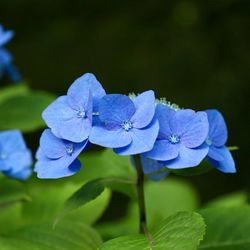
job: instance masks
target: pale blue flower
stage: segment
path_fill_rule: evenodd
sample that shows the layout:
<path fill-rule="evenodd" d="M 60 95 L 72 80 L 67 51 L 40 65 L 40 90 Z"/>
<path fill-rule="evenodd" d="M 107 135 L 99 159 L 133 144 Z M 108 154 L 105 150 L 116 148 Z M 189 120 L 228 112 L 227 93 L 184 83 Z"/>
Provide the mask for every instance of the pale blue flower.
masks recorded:
<path fill-rule="evenodd" d="M 74 142 L 81 142 L 85 140 L 89 137 L 91 131 L 92 125 L 93 116 L 98 115 L 98 102 L 105 94 L 104 90 L 93 74 L 87 73 L 75 80 L 68 90 L 67 95 L 58 98 L 44 110 L 42 116 L 48 126 L 51 130 L 53 134 L 60 138 Z"/>
<path fill-rule="evenodd" d="M 155 97 L 153 91 L 146 91 L 132 100 L 127 96 L 119 94 L 110 94 L 103 97 L 99 103 L 99 114 L 100 124 L 93 126 L 90 137 L 90 142 L 105 147 L 113 148 L 115 152 L 121 155 L 132 155 L 142 153 L 151 150 L 157 137 L 159 129 L 158 121 L 154 119 L 155 109 Z"/>

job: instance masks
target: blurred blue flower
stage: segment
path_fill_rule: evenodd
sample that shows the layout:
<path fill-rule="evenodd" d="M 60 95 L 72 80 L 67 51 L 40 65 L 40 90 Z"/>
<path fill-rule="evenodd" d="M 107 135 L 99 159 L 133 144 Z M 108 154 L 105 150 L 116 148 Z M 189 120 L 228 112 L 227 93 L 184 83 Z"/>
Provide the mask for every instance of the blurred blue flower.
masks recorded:
<path fill-rule="evenodd" d="M 158 137 L 153 149 L 149 152 L 145 153 L 146 157 L 159 161 L 164 161 L 165 166 L 171 169 L 177 169 L 197 166 L 206 156 L 208 152 L 208 146 L 203 142 L 206 140 L 208 133 L 208 120 L 205 112 L 196 112 L 190 109 L 174 110 L 163 104 L 158 104 L 156 108 L 156 117 L 159 121 L 160 129 Z"/>
<path fill-rule="evenodd" d="M 219 170 L 226 173 L 235 173 L 236 171 L 235 164 L 232 156 L 230 152 L 226 146 L 225 146 L 227 139 L 227 127 L 224 119 L 222 115 L 219 111 L 214 109 L 204 111 L 207 113 L 209 124 L 209 131 L 208 136 L 206 140 L 206 143 L 209 147 L 208 155 L 208 159 L 213 166 Z"/>
<path fill-rule="evenodd" d="M 13 61 L 12 56 L 9 51 L 3 48 L 0 48 L 0 79 L 2 78 L 4 74 L 7 74 L 11 80 L 11 81 L 16 82 L 16 83 L 21 81 L 21 77 L 18 71 L 14 65 L 13 66 L 12 59 Z"/>
<path fill-rule="evenodd" d="M 158 135 L 159 127 L 158 121 L 154 119 L 155 109 L 155 97 L 153 91 L 146 91 L 132 100 L 127 96 L 119 94 L 110 94 L 103 97 L 99 103 L 99 114 L 100 124 L 93 126 L 90 137 L 90 142 L 101 146 L 113 148 L 115 152 L 121 155 L 132 155 L 137 154 L 151 150 Z"/>
<path fill-rule="evenodd" d="M 53 135 L 50 129 L 46 129 L 43 133 L 40 139 L 40 146 L 36 154 L 37 162 L 35 166 L 35 171 L 39 178 L 59 178 L 73 175 L 80 170 L 81 164 L 77 157 L 85 147 L 88 141 L 86 140 L 80 143 L 73 143 L 73 142 L 57 138 L 55 135 Z"/>
<path fill-rule="evenodd" d="M 49 128 L 51 128 L 52 133 L 58 137 L 67 140 L 78 143 L 78 142 L 82 142 L 89 137 L 92 126 L 93 114 L 94 116 L 98 115 L 98 102 L 105 94 L 104 90 L 93 74 L 87 73 L 75 80 L 68 90 L 67 95 L 58 98 L 44 110 L 42 116 Z"/>
<path fill-rule="evenodd" d="M 4 31 L 4 29 L 2 25 L 0 23 L 0 47 L 1 47 L 11 40 L 14 35 L 14 32 L 11 30 Z"/>
<path fill-rule="evenodd" d="M 31 168 L 32 162 L 32 158 L 30 150 L 27 147 L 20 131 L 13 130 L 6 131 L 0 132 L 0 170 L 6 175 L 17 179 L 24 180 L 30 176 L 32 172 Z"/>

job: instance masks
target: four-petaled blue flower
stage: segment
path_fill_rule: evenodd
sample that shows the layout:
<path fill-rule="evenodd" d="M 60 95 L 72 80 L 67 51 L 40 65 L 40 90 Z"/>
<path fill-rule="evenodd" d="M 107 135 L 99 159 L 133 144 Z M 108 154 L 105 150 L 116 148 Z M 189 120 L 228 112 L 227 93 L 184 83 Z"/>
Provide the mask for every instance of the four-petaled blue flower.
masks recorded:
<path fill-rule="evenodd" d="M 0 132 L 0 169 L 5 175 L 16 179 L 25 180 L 30 176 L 32 172 L 31 168 L 32 162 L 32 158 L 30 150 L 27 147 L 20 131 L 14 130 L 9 130 L 7 131 Z"/>
<path fill-rule="evenodd" d="M 62 96 L 57 99 L 50 105 L 46 108 L 42 115 L 42 116 L 49 128 L 51 128 L 52 133 L 59 138 L 67 140 L 78 143 L 82 142 L 88 138 L 91 132 L 93 116 L 98 115 L 98 102 L 105 94 L 104 90 L 93 74 L 88 73 L 75 80 L 69 89 L 66 96 Z"/>
<path fill-rule="evenodd" d="M 151 150 L 157 137 L 159 129 L 158 121 L 154 119 L 155 109 L 155 97 L 153 91 L 146 91 L 132 100 L 127 96 L 119 94 L 110 94 L 103 97 L 99 103 L 99 115 L 100 123 L 93 126 L 89 140 L 93 143 L 99 145 L 106 147 L 113 148 L 115 152 L 121 155 L 130 155 L 139 154 Z"/>
<path fill-rule="evenodd" d="M 159 121 L 160 129 L 158 137 L 153 149 L 149 152 L 145 153 L 146 157 L 159 161 L 164 161 L 164 165 L 171 169 L 177 169 L 197 166 L 206 156 L 208 152 L 208 146 L 203 142 L 206 140 L 208 133 L 208 120 L 205 112 L 196 112 L 190 109 L 183 109 L 176 111 L 163 104 L 158 104 L 156 108 L 156 117 Z"/>
<path fill-rule="evenodd" d="M 235 164 L 232 156 L 230 152 L 226 146 L 225 146 L 227 139 L 227 127 L 224 119 L 222 115 L 219 111 L 212 109 L 210 110 L 206 110 L 205 112 L 207 113 L 209 124 L 209 131 L 208 136 L 206 140 L 206 144 L 209 146 L 208 157 L 207 157 L 210 162 L 214 167 L 223 172 L 228 173 L 235 173 L 236 171 Z"/>
<path fill-rule="evenodd" d="M 0 47 L 4 46 L 7 43 L 11 40 L 14 35 L 14 32 L 11 30 L 7 30 L 6 32 L 1 24 L 0 25 Z"/>
<path fill-rule="evenodd" d="M 86 140 L 80 143 L 73 143 L 73 142 L 57 138 L 55 135 L 53 135 L 50 129 L 46 129 L 43 133 L 40 139 L 40 146 L 36 154 L 37 162 L 35 166 L 35 170 L 39 178 L 59 178 L 73 175 L 80 170 L 81 164 L 77 158 L 80 153 L 85 147 L 88 141 Z"/>

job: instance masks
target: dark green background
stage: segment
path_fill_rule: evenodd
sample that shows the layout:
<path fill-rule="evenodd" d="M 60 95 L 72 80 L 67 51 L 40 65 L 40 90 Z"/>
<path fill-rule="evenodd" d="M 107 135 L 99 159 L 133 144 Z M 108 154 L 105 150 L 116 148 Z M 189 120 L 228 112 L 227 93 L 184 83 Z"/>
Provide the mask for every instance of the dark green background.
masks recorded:
<path fill-rule="evenodd" d="M 188 107 L 198 110 L 209 108 L 217 108 L 222 111 L 228 123 L 229 135 L 228 145 L 236 145 L 240 147 L 239 151 L 233 152 L 238 170 L 237 175 L 227 175 L 214 171 L 202 176 L 189 178 L 195 183 L 204 200 L 232 190 L 237 190 L 250 186 L 249 145 L 249 95 L 250 73 L 250 1 L 246 0 L 177 1 L 165 1 L 161 0 L 143 1 L 83 1 L 49 0 L 45 1 L 23 0 L 0 0 L 0 21 L 5 27 L 15 29 L 16 37 L 8 46 L 15 56 L 15 62 L 24 77 L 33 88 L 48 90 L 59 95 L 64 93 L 75 78 L 86 72 L 93 72 L 109 93 L 120 92 L 124 93 L 133 92 L 141 92 L 148 89 L 154 89 L 158 97 L 164 96 L 168 99 L 177 103 L 182 107 Z M 38 139 L 37 134 L 27 135 L 30 146 L 37 147 Z"/>

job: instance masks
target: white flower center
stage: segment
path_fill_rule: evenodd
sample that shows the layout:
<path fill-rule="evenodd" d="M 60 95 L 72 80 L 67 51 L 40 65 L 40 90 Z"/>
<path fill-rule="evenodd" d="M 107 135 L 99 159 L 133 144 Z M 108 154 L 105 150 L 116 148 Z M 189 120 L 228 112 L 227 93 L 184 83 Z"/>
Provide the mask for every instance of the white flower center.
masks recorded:
<path fill-rule="evenodd" d="M 205 141 L 208 146 L 211 146 L 212 144 L 212 140 L 209 138 L 207 138 L 206 141 Z"/>
<path fill-rule="evenodd" d="M 123 121 L 121 125 L 121 126 L 125 131 L 129 131 L 132 127 L 133 129 L 133 125 L 131 121 L 125 120 L 127 121 Z"/>
<path fill-rule="evenodd" d="M 85 118 L 86 116 L 86 111 L 85 113 L 84 109 L 80 108 L 77 113 L 77 117 L 80 118 Z"/>
<path fill-rule="evenodd" d="M 175 144 L 179 143 L 180 141 L 180 137 L 177 135 L 173 134 L 169 136 L 168 139 L 170 143 Z"/>

